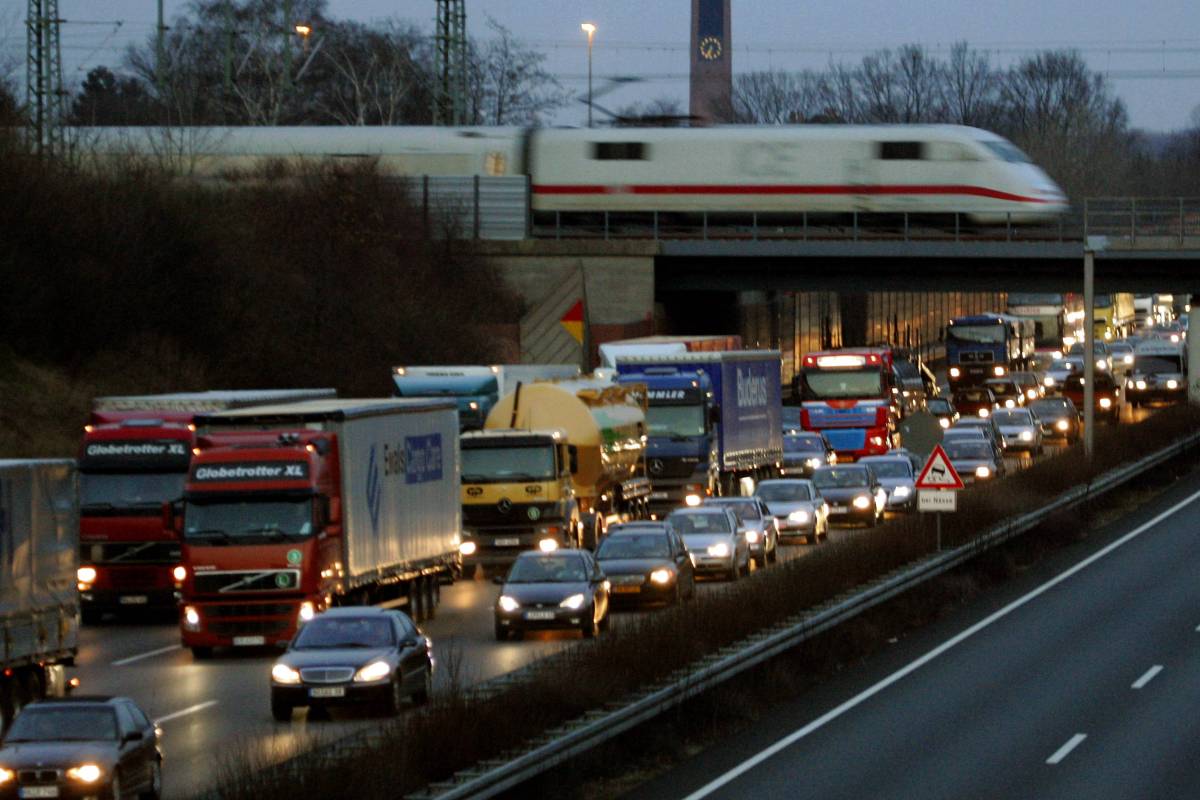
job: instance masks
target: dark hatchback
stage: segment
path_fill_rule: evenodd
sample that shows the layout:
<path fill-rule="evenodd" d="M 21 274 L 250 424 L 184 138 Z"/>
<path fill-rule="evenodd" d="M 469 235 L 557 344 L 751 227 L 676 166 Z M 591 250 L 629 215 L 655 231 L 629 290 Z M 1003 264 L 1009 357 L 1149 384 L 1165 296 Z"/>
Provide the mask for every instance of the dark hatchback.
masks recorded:
<path fill-rule="evenodd" d="M 303 625 L 271 670 L 271 712 L 277 721 L 290 721 L 294 708 L 307 706 L 315 708 L 362 704 L 393 714 L 400 712 L 405 696 L 417 704 L 425 702 L 430 694 L 434 661 L 431 642 L 403 611 L 369 607 L 332 608 Z"/>
<path fill-rule="evenodd" d="M 78 696 L 37 702 L 26 707 L 16 719 L 0 744 L 0 798 L 159 798 L 162 787 L 162 759 L 158 729 L 132 700 L 122 697 L 93 697 Z"/>
<path fill-rule="evenodd" d="M 495 580 L 503 586 L 494 611 L 495 637 L 502 642 L 511 635 L 520 638 L 526 630 L 579 629 L 585 638 L 593 637 L 608 626 L 610 585 L 599 565 L 588 550 L 561 550 L 549 553 L 537 552 L 522 553 L 513 564 L 506 578 Z"/>
<path fill-rule="evenodd" d="M 636 523 L 611 527 L 606 538 L 597 551 L 596 558 L 610 584 L 611 601 L 615 605 L 627 603 L 634 604 L 661 602 L 675 603 L 695 596 L 695 573 L 690 554 L 680 536 L 667 523 Z"/>
<path fill-rule="evenodd" d="M 1081 430 L 1080 414 L 1072 401 L 1065 397 L 1053 397 L 1034 400 L 1029 406 L 1038 419 L 1044 439 L 1064 439 L 1069 444 L 1073 443 L 1079 438 Z"/>
<path fill-rule="evenodd" d="M 780 473 L 786 476 L 810 476 L 816 468 L 835 463 L 837 459 L 833 448 L 822 434 L 815 432 L 792 432 L 785 433 L 783 440 L 783 461 Z"/>
<path fill-rule="evenodd" d="M 953 404 L 962 417 L 971 416 L 988 417 L 996 406 L 996 397 L 990 389 L 977 387 L 957 390 L 953 396 Z"/>
<path fill-rule="evenodd" d="M 830 521 L 852 520 L 863 522 L 869 527 L 875 527 L 884 517 L 887 495 L 873 469 L 865 463 L 824 467 L 814 473 L 812 480 L 829 507 Z"/>

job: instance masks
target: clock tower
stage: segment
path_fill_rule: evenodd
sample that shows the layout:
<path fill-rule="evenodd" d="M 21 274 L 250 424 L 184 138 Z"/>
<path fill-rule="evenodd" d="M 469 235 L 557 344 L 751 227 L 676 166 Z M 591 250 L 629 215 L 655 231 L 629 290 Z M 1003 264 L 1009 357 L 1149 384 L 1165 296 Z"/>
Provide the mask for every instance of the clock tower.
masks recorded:
<path fill-rule="evenodd" d="M 732 78 L 730 40 L 730 0 L 692 0 L 691 37 L 690 99 L 689 112 L 700 124 L 729 122 L 732 118 Z"/>

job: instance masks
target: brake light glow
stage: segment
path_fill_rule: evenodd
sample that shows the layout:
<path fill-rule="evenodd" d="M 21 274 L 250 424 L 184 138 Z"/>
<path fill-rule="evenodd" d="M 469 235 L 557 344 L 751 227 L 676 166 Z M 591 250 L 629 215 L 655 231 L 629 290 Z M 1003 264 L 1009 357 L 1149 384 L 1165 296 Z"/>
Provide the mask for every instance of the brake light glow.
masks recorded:
<path fill-rule="evenodd" d="M 823 368 L 848 368 L 865 366 L 868 357 L 849 355 L 834 355 L 832 356 L 821 356 L 816 358 L 816 365 Z M 876 356 L 869 356 L 873 363 L 877 363 L 878 359 Z"/>

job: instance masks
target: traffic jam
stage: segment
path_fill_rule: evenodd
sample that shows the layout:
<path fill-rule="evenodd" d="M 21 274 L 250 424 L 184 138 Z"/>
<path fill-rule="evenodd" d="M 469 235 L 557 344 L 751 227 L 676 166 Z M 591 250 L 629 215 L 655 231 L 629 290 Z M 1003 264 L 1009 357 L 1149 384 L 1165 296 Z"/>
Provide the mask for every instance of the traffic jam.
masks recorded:
<path fill-rule="evenodd" d="M 452 636 L 491 675 L 545 654 L 544 644 L 599 636 L 623 618 L 690 601 L 842 536 L 865 535 L 892 516 L 916 513 L 923 472 L 955 473 L 963 485 L 994 481 L 1055 450 L 1077 443 L 1083 432 L 1083 312 L 1075 295 L 1011 295 L 1006 310 L 946 320 L 943 358 L 931 365 L 891 346 L 847 347 L 803 354 L 785 403 L 780 352 L 742 349 L 739 336 L 648 337 L 604 344 L 604 366 L 587 375 L 574 365 L 406 366 L 392 368 L 393 398 L 339 398 L 333 389 L 223 391 L 95 398 L 76 462 L 0 462 L 6 485 L 4 518 L 40 519 L 19 542 L 13 526 L 0 526 L 2 551 L 33 549 L 35 579 L 74 587 L 81 614 L 52 641 L 31 636 L 7 648 L 1 687 L 0 797 L 160 796 L 164 790 L 164 716 L 151 717 L 137 686 L 117 697 L 70 691 L 81 640 L 138 639 L 138 620 L 156 610 L 178 621 L 143 658 L 186 656 L 189 681 L 230 668 L 259 676 L 248 690 L 271 725 L 290 726 L 344 707 L 390 716 L 426 702 L 434 691 L 443 649 L 434 640 L 439 604 L 481 622 Z M 1186 301 L 1168 296 L 1106 295 L 1095 298 L 1095 420 L 1102 426 L 1141 420 L 1151 407 L 1187 400 Z M 36 628 L 55 603 L 29 589 L 15 600 Z M 41 508 L 47 502 L 78 514 L 78 536 L 69 538 Z M 923 420 L 937 436 L 909 442 L 904 431 Z M 260 714 L 251 704 L 226 713 Z"/>

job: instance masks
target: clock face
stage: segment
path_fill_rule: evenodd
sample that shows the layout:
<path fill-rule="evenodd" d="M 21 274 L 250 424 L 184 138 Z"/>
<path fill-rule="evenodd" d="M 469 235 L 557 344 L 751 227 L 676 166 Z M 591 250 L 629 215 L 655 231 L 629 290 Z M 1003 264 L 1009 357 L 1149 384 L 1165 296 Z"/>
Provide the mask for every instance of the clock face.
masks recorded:
<path fill-rule="evenodd" d="M 699 51 L 701 56 L 707 60 L 715 60 L 721 57 L 722 51 L 722 45 L 720 39 L 715 36 L 706 36 L 699 42 Z"/>

